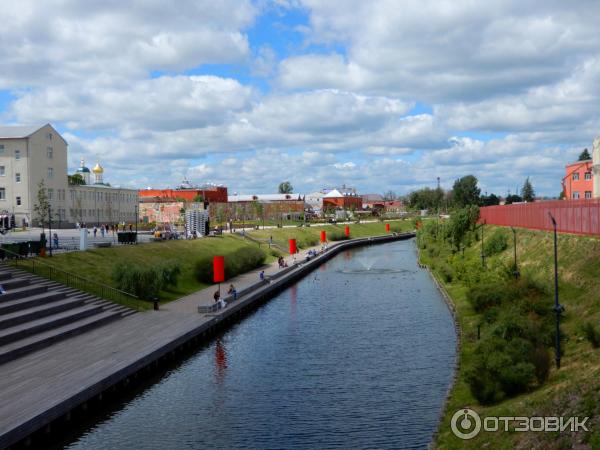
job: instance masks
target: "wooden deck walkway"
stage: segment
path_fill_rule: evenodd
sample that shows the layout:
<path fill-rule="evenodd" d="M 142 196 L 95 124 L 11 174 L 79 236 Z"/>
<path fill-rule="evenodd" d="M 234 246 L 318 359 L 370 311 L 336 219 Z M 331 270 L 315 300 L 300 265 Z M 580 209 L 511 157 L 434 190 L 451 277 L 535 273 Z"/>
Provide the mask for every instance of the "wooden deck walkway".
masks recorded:
<path fill-rule="evenodd" d="M 216 315 L 203 315 L 197 313 L 197 305 L 212 301 L 213 288 L 209 288 L 176 301 L 157 311 L 150 311 L 133 315 L 84 334 L 55 344 L 49 347 L 0 366 L 0 448 L 4 448 L 20 440 L 131 375 L 219 323 L 225 317 L 248 305 L 267 292 L 286 281 L 287 275 L 241 299 Z M 240 290 L 258 280 L 258 270 L 230 281 Z M 289 273 L 290 277 L 297 277 L 321 263 L 317 260 Z M 328 251 L 324 258 L 328 258 L 338 251 Z M 339 248 L 347 246 L 340 242 Z"/>

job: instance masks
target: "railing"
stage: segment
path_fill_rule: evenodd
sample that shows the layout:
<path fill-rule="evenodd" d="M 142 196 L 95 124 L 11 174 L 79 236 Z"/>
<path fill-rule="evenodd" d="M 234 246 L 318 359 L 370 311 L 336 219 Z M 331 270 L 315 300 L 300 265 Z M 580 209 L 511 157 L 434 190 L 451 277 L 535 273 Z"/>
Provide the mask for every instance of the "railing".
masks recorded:
<path fill-rule="evenodd" d="M 140 309 L 139 304 L 139 298 L 132 294 L 81 276 L 52 266 L 35 258 L 28 258 L 11 251 L 3 247 L 5 261 L 17 268 L 20 268 L 36 275 L 97 296 L 106 299 L 111 300 L 129 307 Z"/>

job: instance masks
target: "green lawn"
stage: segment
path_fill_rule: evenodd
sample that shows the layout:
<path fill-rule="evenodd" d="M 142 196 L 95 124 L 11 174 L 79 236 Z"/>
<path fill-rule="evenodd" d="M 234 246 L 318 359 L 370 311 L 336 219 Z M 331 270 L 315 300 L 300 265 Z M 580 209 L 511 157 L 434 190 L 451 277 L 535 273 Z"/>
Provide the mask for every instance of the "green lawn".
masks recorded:
<path fill-rule="evenodd" d="M 597 287 L 600 274 L 600 239 L 559 234 L 559 247 L 560 303 L 567 309 L 560 326 L 564 334 L 562 366 L 558 372 L 553 365 L 548 380 L 541 387 L 491 406 L 480 406 L 471 393 L 464 376 L 473 356 L 476 343 L 477 325 L 484 319 L 473 310 L 466 298 L 467 286 L 456 278 L 444 285 L 456 304 L 462 333 L 459 377 L 451 393 L 436 443 L 437 447 L 445 449 L 480 448 L 508 449 L 525 448 L 600 448 L 600 349 L 594 349 L 584 337 L 581 328 L 582 324 L 589 321 L 597 325 L 600 320 L 600 294 Z M 455 411 L 467 406 L 475 410 L 482 416 L 590 416 L 589 427 L 591 432 L 578 434 L 564 433 L 549 433 L 483 432 L 468 442 L 455 438 L 450 429 L 450 420 Z M 547 302 L 549 310 L 553 305 L 553 242 L 551 233 L 522 230 L 517 230 L 517 248 L 519 267 L 522 273 L 548 286 Z M 444 278 L 444 266 L 452 258 L 463 257 L 458 254 L 453 257 L 448 247 L 439 246 L 439 242 L 427 242 L 427 248 L 421 251 L 422 262 L 429 264 L 440 281 Z M 513 242 L 511 229 L 486 226 L 485 236 L 489 237 L 496 230 L 507 234 L 509 245 L 505 251 L 488 259 L 486 272 L 501 270 L 513 262 Z M 473 241 L 465 250 L 464 258 L 471 271 L 482 271 L 480 242 Z"/>

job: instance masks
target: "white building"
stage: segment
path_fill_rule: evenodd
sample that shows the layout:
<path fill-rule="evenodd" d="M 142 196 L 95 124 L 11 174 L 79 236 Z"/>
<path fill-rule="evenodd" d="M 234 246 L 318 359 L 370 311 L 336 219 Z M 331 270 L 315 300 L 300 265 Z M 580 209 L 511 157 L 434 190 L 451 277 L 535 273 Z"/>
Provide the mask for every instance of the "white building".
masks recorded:
<path fill-rule="evenodd" d="M 85 185 L 69 185 L 67 174 L 67 143 L 50 124 L 42 126 L 0 126 L 0 214 L 14 214 L 17 226 L 35 223 L 34 213 L 40 182 L 44 184 L 51 208 L 53 224 L 63 226 L 73 225 L 77 222 L 82 223 L 94 224 L 124 222 L 135 222 L 138 202 L 137 190 L 112 187 L 103 182 L 103 169 L 98 163 L 93 170 L 95 179 L 91 181 L 90 172 L 83 163 L 77 172 L 84 177 Z"/>

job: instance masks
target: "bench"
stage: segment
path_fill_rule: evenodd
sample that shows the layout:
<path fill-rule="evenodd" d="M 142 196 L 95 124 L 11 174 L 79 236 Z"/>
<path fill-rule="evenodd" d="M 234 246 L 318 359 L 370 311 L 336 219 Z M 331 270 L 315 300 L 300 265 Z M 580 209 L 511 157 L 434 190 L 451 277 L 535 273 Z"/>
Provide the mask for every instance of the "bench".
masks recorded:
<path fill-rule="evenodd" d="M 112 243 L 110 242 L 101 242 L 97 243 L 93 243 L 94 247 L 99 248 L 106 248 L 111 247 Z"/>

